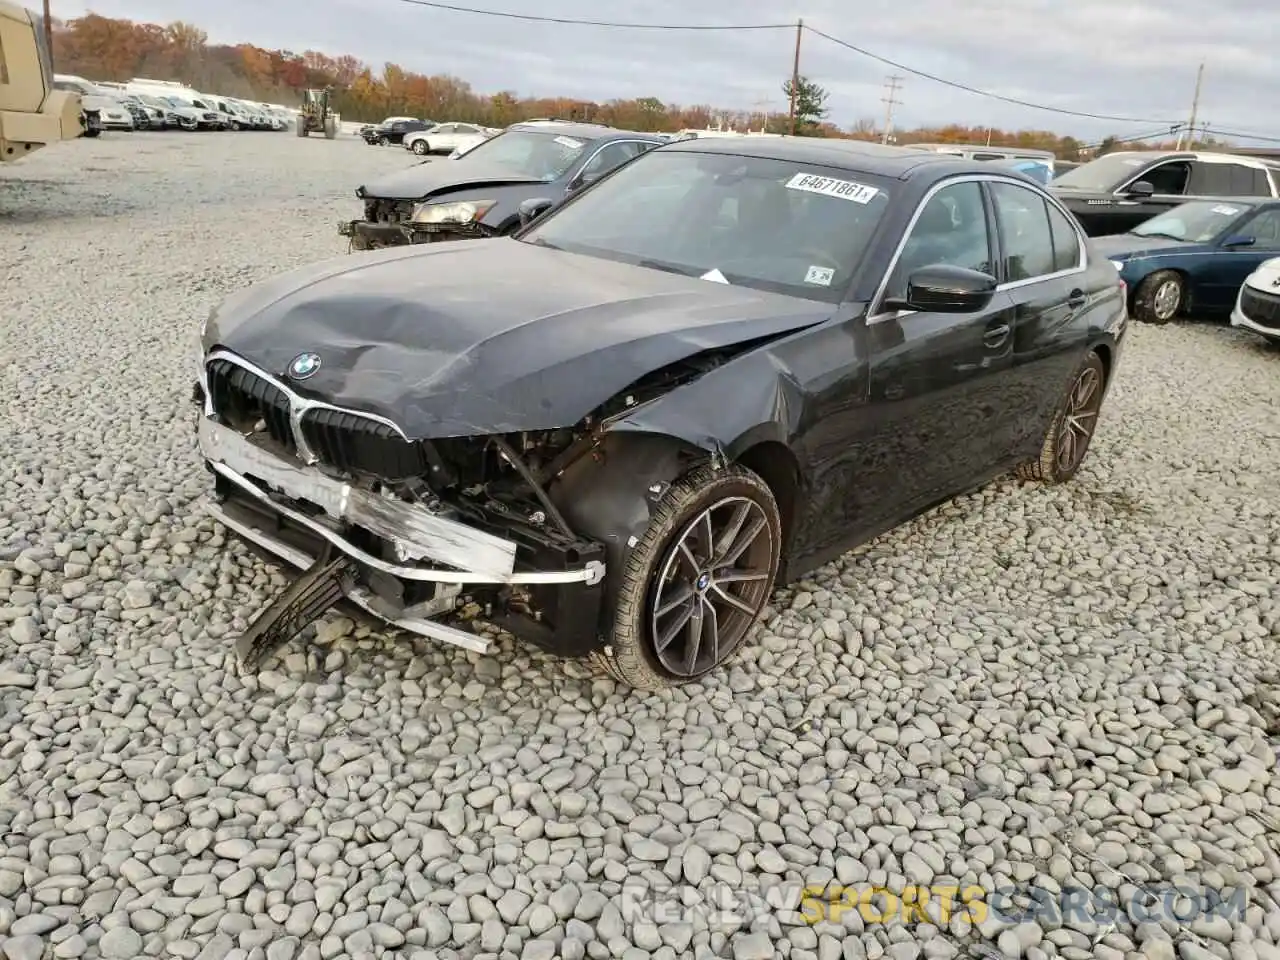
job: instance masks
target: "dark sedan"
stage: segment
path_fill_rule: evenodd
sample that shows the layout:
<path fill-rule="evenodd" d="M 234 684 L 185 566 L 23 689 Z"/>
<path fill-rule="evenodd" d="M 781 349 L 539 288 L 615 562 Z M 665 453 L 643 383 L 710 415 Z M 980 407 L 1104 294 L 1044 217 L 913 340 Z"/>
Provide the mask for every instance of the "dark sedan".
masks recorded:
<path fill-rule="evenodd" d="M 401 145 L 406 135 L 411 133 L 430 129 L 436 125 L 432 122 L 412 119 L 396 119 L 362 131 L 361 135 L 367 144 L 380 146 L 393 145 Z"/>
<path fill-rule="evenodd" d="M 561 200 L 642 153 L 665 142 L 661 135 L 620 131 L 602 126 L 556 122 L 513 126 L 448 163 L 426 161 L 357 189 L 357 196 L 364 201 L 365 219 L 341 222 L 339 234 L 351 238 L 351 249 L 364 250 L 386 246 L 494 236 L 511 232 L 520 225 L 520 205 L 528 200 L 541 200 L 544 207 Z"/>
<path fill-rule="evenodd" d="M 1280 164 L 1257 158 L 1207 152 L 1126 151 L 1107 154 L 1055 178 L 1050 187 L 1060 201 L 1074 214 L 1090 236 L 1118 234 L 1191 199 L 1224 198 L 1280 198 Z"/>
<path fill-rule="evenodd" d="M 1127 234 L 1095 238 L 1094 247 L 1110 259 L 1128 285 L 1134 319 L 1163 325 L 1181 314 L 1229 314 L 1244 281 L 1262 262 L 1280 255 L 1280 201 L 1240 201 L 1232 199 L 1187 202 L 1134 228 Z"/>
<path fill-rule="evenodd" d="M 214 477 L 214 515 L 232 532 L 306 572 L 258 616 L 235 645 L 248 670 L 342 596 L 401 628 L 480 652 L 490 649 L 486 637 L 440 618 L 465 608 L 560 656 L 590 656 L 617 678 L 640 689 L 689 682 L 721 666 L 745 640 L 777 584 L 799 577 L 928 508 L 1011 470 L 1053 483 L 1079 471 L 1119 357 L 1126 320 L 1123 284 L 1065 211 L 1037 184 L 984 163 L 851 141 L 737 138 L 675 142 L 640 156 L 508 238 L 387 250 L 310 265 L 233 295 L 206 322 L 196 398 L 199 448 Z"/>

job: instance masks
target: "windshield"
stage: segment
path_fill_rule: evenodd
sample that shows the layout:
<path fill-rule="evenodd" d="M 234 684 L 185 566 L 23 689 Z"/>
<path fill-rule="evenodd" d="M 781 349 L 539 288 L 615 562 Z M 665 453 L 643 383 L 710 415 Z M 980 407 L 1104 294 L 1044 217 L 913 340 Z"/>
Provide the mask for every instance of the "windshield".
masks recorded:
<path fill-rule="evenodd" d="M 846 171 L 779 160 L 660 148 L 631 161 L 521 236 L 523 241 L 729 284 L 757 288 L 825 302 L 841 300 L 888 204 L 887 180 Z"/>
<path fill-rule="evenodd" d="M 541 131 L 509 131 L 482 142 L 467 152 L 466 156 L 504 167 L 516 175 L 550 182 L 562 176 L 578 161 L 583 151 L 592 141 Z"/>
<path fill-rule="evenodd" d="M 1054 185 L 1089 192 L 1112 192 L 1134 176 L 1159 154 L 1144 155 L 1129 153 L 1120 153 L 1104 156 L 1082 165 L 1058 177 L 1053 181 Z"/>
<path fill-rule="evenodd" d="M 1161 237 L 1198 243 L 1209 242 L 1220 234 L 1249 207 L 1244 204 L 1196 201 L 1180 205 L 1141 224 L 1130 231 L 1134 235 L 1144 237 Z"/>

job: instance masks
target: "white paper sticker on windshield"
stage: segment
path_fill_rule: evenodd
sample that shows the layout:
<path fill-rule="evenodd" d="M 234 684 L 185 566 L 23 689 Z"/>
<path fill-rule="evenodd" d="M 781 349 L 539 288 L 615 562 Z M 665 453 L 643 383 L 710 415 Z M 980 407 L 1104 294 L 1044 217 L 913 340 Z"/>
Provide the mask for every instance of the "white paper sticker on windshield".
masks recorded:
<path fill-rule="evenodd" d="M 869 203 L 880 191 L 876 188 L 854 182 L 809 174 L 797 174 L 786 184 L 787 188 L 844 199 L 861 204 Z"/>
<path fill-rule="evenodd" d="M 1226 216 L 1234 216 L 1240 212 L 1239 208 L 1226 205 L 1217 205 L 1212 208 L 1212 212 Z"/>
<path fill-rule="evenodd" d="M 717 267 L 700 276 L 700 279 L 723 284 L 728 284 L 727 280 Z"/>
<path fill-rule="evenodd" d="M 808 269 L 805 278 L 806 283 L 821 285 L 826 286 L 830 286 L 834 276 L 834 269 L 811 265 Z"/>
<path fill-rule="evenodd" d="M 566 136 L 558 136 L 554 138 L 556 143 L 572 149 L 579 149 L 583 146 L 583 142 Z"/>

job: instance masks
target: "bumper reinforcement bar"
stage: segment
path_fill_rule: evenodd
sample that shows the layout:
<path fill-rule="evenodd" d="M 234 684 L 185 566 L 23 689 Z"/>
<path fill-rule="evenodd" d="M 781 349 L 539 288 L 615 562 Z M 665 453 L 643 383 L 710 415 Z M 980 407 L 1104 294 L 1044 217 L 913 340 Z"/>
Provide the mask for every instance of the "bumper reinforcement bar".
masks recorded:
<path fill-rule="evenodd" d="M 288 462 L 260 449 L 234 431 L 201 416 L 199 435 L 200 449 L 211 468 L 280 515 L 310 531 L 363 565 L 406 580 L 467 585 L 599 583 L 605 576 L 605 564 L 594 560 L 577 569 L 561 571 L 514 571 L 515 544 L 448 519 L 432 515 L 416 505 L 379 498 Z M 355 522 L 414 556 L 430 557 L 461 569 L 444 569 L 388 562 L 363 550 L 325 522 L 281 503 L 248 475 L 254 474 L 291 499 L 317 504 L 336 521 Z M 413 542 L 406 544 L 407 534 L 412 534 Z"/>
<path fill-rule="evenodd" d="M 492 647 L 489 640 L 483 636 L 433 620 L 417 617 L 389 618 L 377 610 L 372 595 L 356 584 L 346 589 L 345 598 L 373 616 L 395 628 L 483 654 L 488 653 Z M 210 503 L 207 507 L 208 513 L 221 524 L 260 548 L 299 569 L 310 570 L 319 559 L 300 549 L 228 514 L 220 505 Z"/>

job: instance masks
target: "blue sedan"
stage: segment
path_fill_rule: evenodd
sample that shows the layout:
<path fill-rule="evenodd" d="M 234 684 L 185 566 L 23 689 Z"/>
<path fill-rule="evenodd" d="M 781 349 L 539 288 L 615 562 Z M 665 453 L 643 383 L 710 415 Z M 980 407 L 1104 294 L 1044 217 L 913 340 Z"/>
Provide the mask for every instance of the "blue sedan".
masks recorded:
<path fill-rule="evenodd" d="M 1280 256 L 1280 200 L 1191 200 L 1143 223 L 1124 234 L 1094 238 L 1093 246 L 1113 263 L 1130 290 L 1130 311 L 1136 320 L 1163 325 L 1179 315 L 1193 312 L 1204 315 L 1229 314 L 1244 279 L 1265 260 Z"/>

